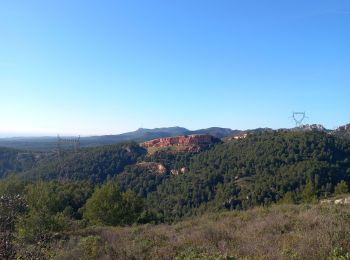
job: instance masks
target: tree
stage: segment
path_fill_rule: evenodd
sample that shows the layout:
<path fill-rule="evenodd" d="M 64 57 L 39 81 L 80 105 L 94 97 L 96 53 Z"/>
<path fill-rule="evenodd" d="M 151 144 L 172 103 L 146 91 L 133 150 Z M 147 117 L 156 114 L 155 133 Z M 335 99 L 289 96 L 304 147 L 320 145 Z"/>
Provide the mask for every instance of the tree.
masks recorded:
<path fill-rule="evenodd" d="M 346 193 L 348 193 L 348 189 L 349 191 L 347 183 L 343 180 L 341 181 L 336 185 L 335 190 L 335 195 L 340 195 Z"/>
<path fill-rule="evenodd" d="M 124 193 L 122 193 L 122 207 L 123 211 L 122 218 L 122 224 L 131 224 L 137 222 L 140 217 L 141 213 L 143 210 L 143 204 L 141 199 L 137 196 L 135 192 L 129 190 Z"/>
<path fill-rule="evenodd" d="M 302 196 L 303 202 L 308 203 L 315 203 L 317 200 L 317 196 L 316 189 L 314 185 L 311 181 L 308 181 L 302 193 Z"/>
<path fill-rule="evenodd" d="M 97 189 L 87 201 L 85 207 L 84 213 L 83 214 L 84 218 L 88 220 L 91 224 L 102 225 L 100 224 L 111 225 L 115 225 L 119 224 L 120 220 L 121 204 L 121 194 L 113 183 L 109 181 L 108 183 L 104 185 Z"/>
<path fill-rule="evenodd" d="M 45 182 L 39 182 L 27 186 L 25 197 L 27 204 L 28 212 L 23 216 L 19 219 L 17 227 L 20 239 L 21 239 L 25 242 L 33 243 L 39 241 L 44 241 L 48 240 L 53 232 L 61 231 L 64 225 L 62 215 L 52 210 L 55 206 L 55 202 L 52 196 L 54 193 L 50 184 Z"/>
<path fill-rule="evenodd" d="M 296 203 L 295 196 L 293 193 L 294 192 L 289 191 L 287 192 L 286 192 L 280 202 L 280 203 L 285 204 L 294 204 Z"/>
<path fill-rule="evenodd" d="M 88 200 L 85 206 L 84 217 L 89 223 L 97 225 L 113 225 L 111 226 L 129 224 L 136 222 L 140 215 L 142 211 L 142 201 L 137 197 L 135 193 L 131 191 L 127 191 L 126 193 L 121 193 L 118 188 L 113 182 L 109 181 L 104 185 L 97 189 Z"/>
<path fill-rule="evenodd" d="M 26 184 L 24 180 L 21 179 L 18 175 L 12 174 L 13 175 L 9 175 L 5 178 L 0 180 L 0 195 L 13 196 L 22 195 L 24 191 L 24 188 Z"/>

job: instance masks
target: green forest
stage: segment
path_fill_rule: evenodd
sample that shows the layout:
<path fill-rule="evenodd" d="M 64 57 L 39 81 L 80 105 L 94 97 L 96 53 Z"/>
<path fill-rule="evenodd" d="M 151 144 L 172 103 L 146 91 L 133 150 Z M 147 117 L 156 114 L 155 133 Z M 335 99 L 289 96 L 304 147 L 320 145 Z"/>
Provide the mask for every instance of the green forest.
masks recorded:
<path fill-rule="evenodd" d="M 86 243 L 87 250 L 92 250 L 98 232 L 97 227 L 137 228 L 146 225 L 177 225 L 196 218 L 204 218 L 209 214 L 244 214 L 260 207 L 268 209 L 288 204 L 297 207 L 305 205 L 316 205 L 321 201 L 348 193 L 350 182 L 350 141 L 345 139 L 317 131 L 296 132 L 290 131 L 271 131 L 251 134 L 245 138 L 218 143 L 196 153 L 177 153 L 167 149 L 160 149 L 152 154 L 135 143 L 126 143 L 88 148 L 83 148 L 77 151 L 66 151 L 62 154 L 18 150 L 7 148 L 0 148 L 0 259 L 47 259 L 59 256 L 59 249 L 67 243 Z M 163 165 L 164 171 L 160 172 L 144 165 Z M 84 252 L 89 256 L 96 254 L 109 255 L 104 252 Z M 335 248 L 330 248 L 328 252 L 336 255 Z M 72 236 L 80 241 L 71 242 Z"/>

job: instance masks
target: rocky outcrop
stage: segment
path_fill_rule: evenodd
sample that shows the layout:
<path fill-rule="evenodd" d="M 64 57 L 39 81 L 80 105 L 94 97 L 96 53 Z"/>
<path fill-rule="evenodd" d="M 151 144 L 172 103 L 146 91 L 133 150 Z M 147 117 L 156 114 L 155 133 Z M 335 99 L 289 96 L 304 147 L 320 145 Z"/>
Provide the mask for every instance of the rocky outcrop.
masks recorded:
<path fill-rule="evenodd" d="M 137 164 L 136 163 L 136 167 L 143 168 L 141 169 L 146 169 L 150 171 L 154 172 L 160 175 L 162 175 L 166 173 L 166 169 L 164 165 L 159 163 L 151 162 L 142 162 Z"/>
<path fill-rule="evenodd" d="M 345 205 L 350 205 L 350 196 L 344 196 L 342 197 L 326 199 L 320 201 L 321 204 L 328 204 Z"/>
<path fill-rule="evenodd" d="M 184 167 L 183 167 L 179 169 L 173 169 L 170 171 L 171 175 L 176 176 L 183 174 L 189 173 L 187 172 L 189 171 L 188 168 Z"/>
<path fill-rule="evenodd" d="M 158 148 L 167 147 L 171 147 L 175 146 L 182 147 L 197 147 L 209 145 L 218 142 L 218 139 L 217 139 L 210 135 L 190 135 L 186 136 L 182 136 L 172 137 L 160 138 L 145 142 L 140 144 L 141 147 L 145 148 L 160 147 Z"/>
<path fill-rule="evenodd" d="M 350 124 L 349 124 L 342 126 L 338 127 L 335 131 L 340 131 L 338 132 L 343 131 L 350 131 Z"/>
<path fill-rule="evenodd" d="M 339 127 L 335 130 L 331 132 L 332 135 L 343 138 L 350 140 L 350 124 L 349 124 Z"/>
<path fill-rule="evenodd" d="M 298 132 L 317 131 L 324 132 L 328 132 L 328 131 L 323 125 L 319 124 L 306 124 L 290 129 L 289 130 L 289 131 Z"/>

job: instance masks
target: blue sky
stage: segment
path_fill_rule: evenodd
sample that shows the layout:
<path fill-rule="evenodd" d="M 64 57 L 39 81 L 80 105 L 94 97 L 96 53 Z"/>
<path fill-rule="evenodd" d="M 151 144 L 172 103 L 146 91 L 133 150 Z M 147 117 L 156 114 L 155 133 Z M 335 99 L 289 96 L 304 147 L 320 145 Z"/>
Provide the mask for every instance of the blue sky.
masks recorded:
<path fill-rule="evenodd" d="M 193 129 L 217 126 L 241 129 L 260 127 L 289 127 L 293 125 L 289 117 L 293 111 L 306 111 L 309 117 L 307 123 L 320 123 L 330 128 L 350 122 L 350 1 L 330 0 L 255 0 L 202 0 L 92 1 L 88 0 L 32 1 L 20 1 L 12 0 L 0 2 L 0 133 L 31 134 L 115 134 L 143 127 L 151 128 L 178 125 Z"/>

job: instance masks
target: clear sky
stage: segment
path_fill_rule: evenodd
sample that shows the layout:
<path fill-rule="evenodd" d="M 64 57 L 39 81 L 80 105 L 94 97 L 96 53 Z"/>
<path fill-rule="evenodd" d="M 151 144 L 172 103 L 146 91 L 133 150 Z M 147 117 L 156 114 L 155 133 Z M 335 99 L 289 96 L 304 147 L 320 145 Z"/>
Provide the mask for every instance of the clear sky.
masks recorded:
<path fill-rule="evenodd" d="M 0 1 L 0 132 L 22 134 L 114 134 L 134 130 L 140 127 L 151 128 L 177 125 L 193 129 L 217 126 L 241 129 L 260 127 L 289 127 L 294 125 L 289 117 L 293 111 L 306 111 L 309 117 L 307 123 L 320 123 L 330 128 L 350 122 L 350 0 L 330 0 L 156 0 L 95 1 L 85 0 L 39 0 L 23 1 Z"/>

